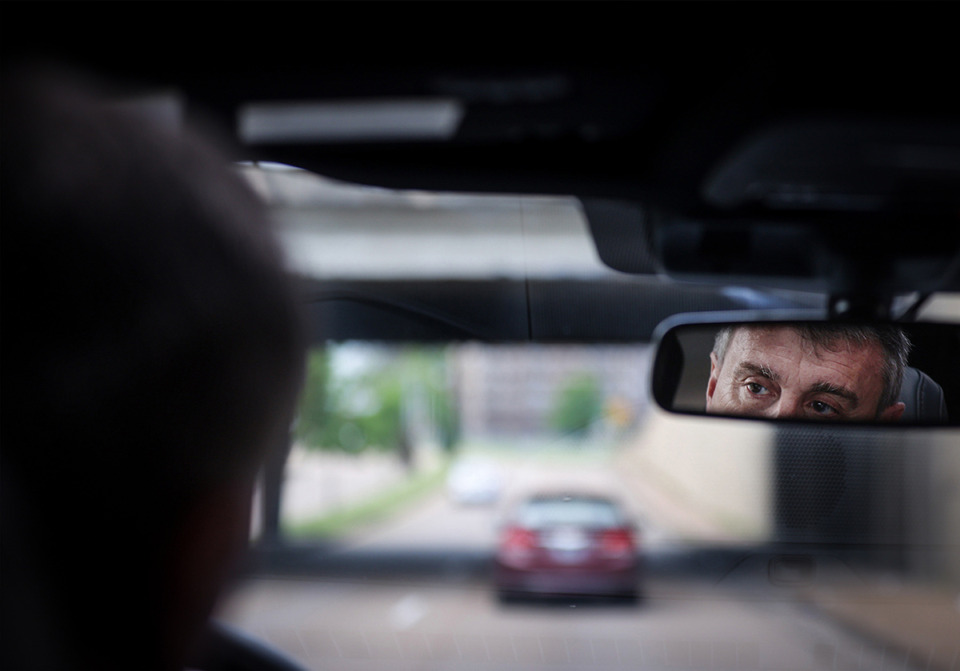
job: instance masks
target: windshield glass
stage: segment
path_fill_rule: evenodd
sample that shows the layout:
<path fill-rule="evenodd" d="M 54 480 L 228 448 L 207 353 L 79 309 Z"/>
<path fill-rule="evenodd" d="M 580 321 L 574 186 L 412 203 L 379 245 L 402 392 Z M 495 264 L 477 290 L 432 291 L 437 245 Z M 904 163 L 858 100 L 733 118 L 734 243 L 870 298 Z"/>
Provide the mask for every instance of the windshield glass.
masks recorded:
<path fill-rule="evenodd" d="M 960 467 L 956 430 L 792 425 L 667 414 L 649 401 L 653 330 L 664 317 L 684 311 L 823 306 L 823 296 L 803 292 L 673 284 L 659 277 L 617 274 L 598 262 L 583 209 L 572 199 L 426 194 L 344 186 L 298 171 L 247 167 L 270 200 L 287 244 L 291 267 L 303 278 L 317 331 L 291 442 L 263 471 L 255 503 L 249 560 L 219 612 L 220 619 L 253 634 L 310 668 L 527 669 L 948 669 L 957 662 L 960 504 L 955 480 Z M 948 296 L 928 301 L 925 318 L 956 318 L 956 302 Z M 577 506 L 524 502 L 556 493 L 576 499 Z M 561 509 L 566 525 L 539 531 Z M 619 513 L 605 504 L 583 503 L 588 498 L 616 501 Z"/>

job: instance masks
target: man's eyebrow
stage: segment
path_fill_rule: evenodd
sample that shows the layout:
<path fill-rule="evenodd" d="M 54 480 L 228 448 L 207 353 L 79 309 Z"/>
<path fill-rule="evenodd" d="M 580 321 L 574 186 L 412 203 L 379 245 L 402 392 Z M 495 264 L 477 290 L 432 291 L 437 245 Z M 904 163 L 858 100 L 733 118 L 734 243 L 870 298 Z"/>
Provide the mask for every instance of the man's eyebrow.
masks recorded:
<path fill-rule="evenodd" d="M 845 387 L 827 382 L 822 381 L 816 383 L 809 388 L 810 393 L 825 393 L 837 396 L 848 400 L 854 409 L 859 403 L 859 398 L 857 394 Z"/>
<path fill-rule="evenodd" d="M 750 362 L 740 362 L 737 367 L 734 374 L 735 377 L 740 377 L 744 375 L 758 375 L 774 381 L 779 381 L 780 376 L 770 368 L 764 365 L 757 364 Z"/>

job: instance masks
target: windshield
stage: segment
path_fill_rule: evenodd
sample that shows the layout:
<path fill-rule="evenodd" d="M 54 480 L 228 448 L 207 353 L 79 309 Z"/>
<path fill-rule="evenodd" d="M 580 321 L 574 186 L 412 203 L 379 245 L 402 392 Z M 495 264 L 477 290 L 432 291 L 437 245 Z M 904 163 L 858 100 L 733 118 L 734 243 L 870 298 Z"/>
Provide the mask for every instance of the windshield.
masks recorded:
<path fill-rule="evenodd" d="M 255 509 L 251 559 L 218 616 L 276 646 L 309 668 L 542 669 L 622 668 L 727 669 L 951 668 L 957 654 L 958 516 L 956 431 L 777 425 L 665 414 L 647 398 L 653 351 L 649 341 L 538 342 L 522 329 L 523 342 L 409 327 L 394 331 L 390 309 L 362 313 L 359 339 L 345 330 L 313 348 L 291 445 L 282 460 L 264 472 Z M 454 226 L 463 221 L 480 237 L 514 231 L 491 246 L 505 251 L 486 263 L 479 242 L 469 263 L 457 264 L 460 282 L 469 274 L 519 279 L 525 286 L 570 280 L 563 268 L 595 283 L 625 281 L 595 265 L 584 221 L 575 200 L 467 197 L 449 200 L 422 195 L 373 191 L 372 219 L 409 208 Z M 388 293 L 411 281 L 418 291 L 391 306 L 421 307 L 435 297 L 418 282 L 456 272 L 444 267 L 363 265 L 366 229 L 336 223 L 359 221 L 364 208 L 341 201 L 331 208 L 278 207 L 300 270 L 320 281 L 319 300 L 334 300 L 322 288 L 347 286 L 330 318 L 356 320 L 346 305 L 373 286 Z M 549 267 L 525 256 L 533 211 L 562 218 L 558 234 L 577 263 Z M 699 295 L 694 285 L 684 295 L 694 309 L 763 303 L 809 307 L 822 298 L 803 294 L 728 290 Z M 303 242 L 312 222 L 359 241 L 313 271 Z M 573 529 L 629 527 L 629 535 L 604 537 L 596 550 Z M 405 238 L 413 255 L 428 242 L 396 227 L 394 245 Z M 568 531 L 538 541 L 525 535 L 559 522 Z M 633 303 L 635 314 L 655 315 L 663 303 Z M 391 275 L 392 283 L 368 285 L 369 273 Z M 647 293 L 669 303 L 669 287 Z M 402 338 L 404 332 L 430 336 L 427 340 Z M 951 314 L 949 298 L 934 304 Z"/>

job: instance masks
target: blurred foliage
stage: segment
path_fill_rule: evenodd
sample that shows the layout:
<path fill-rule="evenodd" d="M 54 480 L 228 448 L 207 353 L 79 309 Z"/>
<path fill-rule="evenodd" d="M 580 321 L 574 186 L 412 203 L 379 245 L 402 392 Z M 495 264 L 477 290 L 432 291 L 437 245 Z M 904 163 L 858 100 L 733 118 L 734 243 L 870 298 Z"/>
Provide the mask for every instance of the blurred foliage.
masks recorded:
<path fill-rule="evenodd" d="M 554 397 L 549 419 L 551 428 L 565 435 L 580 437 L 589 431 L 594 422 L 600 419 L 603 413 L 603 395 L 599 384 L 594 376 L 585 373 L 572 376 L 559 386 Z"/>
<path fill-rule="evenodd" d="M 385 348 L 369 348 L 364 365 L 345 373 L 338 373 L 332 359 L 336 356 L 332 349 L 317 349 L 310 354 L 306 388 L 301 401 L 297 438 L 310 448 L 335 450 L 356 453 L 369 449 L 397 451 L 404 460 L 408 459 L 414 441 L 428 439 L 438 441 L 447 451 L 452 450 L 458 440 L 459 422 L 452 392 L 449 388 L 445 351 L 438 348 Z"/>
<path fill-rule="evenodd" d="M 330 373 L 329 355 L 326 348 L 317 348 L 310 351 L 308 356 L 306 380 L 300 401 L 298 416 L 295 429 L 296 438 L 305 444 L 313 445 L 322 443 L 327 421 L 327 389 Z"/>

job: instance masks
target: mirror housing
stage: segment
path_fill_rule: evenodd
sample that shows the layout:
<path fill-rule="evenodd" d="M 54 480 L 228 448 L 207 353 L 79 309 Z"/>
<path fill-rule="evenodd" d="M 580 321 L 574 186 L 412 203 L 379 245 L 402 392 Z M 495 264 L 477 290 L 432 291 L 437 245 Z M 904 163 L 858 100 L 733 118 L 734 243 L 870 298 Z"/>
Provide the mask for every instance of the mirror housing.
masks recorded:
<path fill-rule="evenodd" d="M 960 423 L 960 324 L 924 322 L 826 321 L 801 313 L 773 316 L 727 314 L 679 316 L 661 324 L 655 336 L 656 354 L 652 370 L 652 398 L 659 407 L 671 413 L 723 416 L 778 421 L 844 421 L 872 424 L 954 426 Z M 896 352 L 901 331 L 909 341 L 898 366 Z M 718 342 L 720 332 L 728 334 Z"/>

